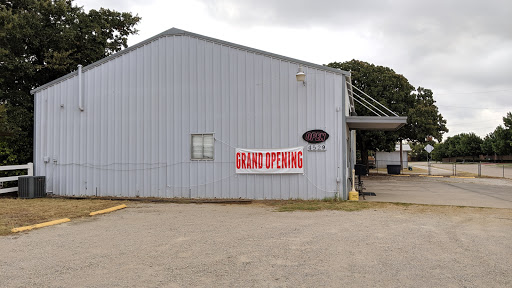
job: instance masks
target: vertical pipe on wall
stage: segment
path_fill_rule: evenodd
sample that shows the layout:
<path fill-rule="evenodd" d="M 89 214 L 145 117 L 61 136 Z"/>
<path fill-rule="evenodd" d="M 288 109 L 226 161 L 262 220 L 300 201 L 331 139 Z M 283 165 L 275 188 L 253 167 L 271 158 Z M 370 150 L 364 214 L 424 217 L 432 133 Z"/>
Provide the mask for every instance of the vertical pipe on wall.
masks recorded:
<path fill-rule="evenodd" d="M 351 158 L 350 165 L 352 172 L 352 180 L 351 178 L 352 186 L 352 191 L 355 191 L 355 173 L 356 153 L 356 132 L 357 131 L 354 130 L 350 131 L 351 135 L 351 145 L 350 149 L 351 153 Z"/>
<path fill-rule="evenodd" d="M 82 88 L 82 65 L 78 65 L 78 103 L 80 104 L 78 104 L 80 111 L 82 111 L 84 110 L 84 106 Z"/>
<path fill-rule="evenodd" d="M 346 88 L 347 83 L 346 81 L 346 77 L 342 77 L 342 90 L 341 97 L 342 95 L 341 112 L 341 119 L 342 117 L 341 126 L 341 136 L 342 140 L 340 144 L 341 144 L 341 148 L 342 182 L 342 199 L 347 201 L 348 197 L 348 193 L 347 189 L 348 181 L 347 183 L 348 178 L 347 167 L 348 162 L 347 147 L 347 142 L 346 140 L 349 136 L 347 131 L 346 120 L 346 100 L 345 98 L 347 93 Z"/>

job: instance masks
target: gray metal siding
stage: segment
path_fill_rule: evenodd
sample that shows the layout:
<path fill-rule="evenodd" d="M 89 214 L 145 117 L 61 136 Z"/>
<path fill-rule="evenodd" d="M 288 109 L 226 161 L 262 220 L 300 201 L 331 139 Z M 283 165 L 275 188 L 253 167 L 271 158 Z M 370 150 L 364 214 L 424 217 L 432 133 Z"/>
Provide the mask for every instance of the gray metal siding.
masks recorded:
<path fill-rule="evenodd" d="M 347 159 L 340 154 L 347 136 L 342 137 L 342 112 L 336 112 L 336 107 L 341 107 L 344 84 L 342 75 L 305 66 L 306 87 L 295 80 L 298 64 L 244 50 L 186 36 L 170 36 L 161 38 L 88 70 L 83 73 L 84 112 L 78 110 L 78 77 L 74 76 L 36 92 L 36 138 L 35 159 L 37 173 L 48 177 L 47 189 L 58 195 L 134 196 L 224 198 L 279 199 L 299 198 L 304 199 L 331 197 L 336 189 L 337 166 Z M 234 148 L 281 148 L 307 145 L 300 136 L 309 129 L 325 129 L 331 136 L 327 141 L 327 152 L 304 152 L 305 175 L 235 175 Z M 215 133 L 215 155 L 213 161 L 190 161 L 190 133 Z M 43 163 L 43 156 L 50 156 L 50 163 Z"/>

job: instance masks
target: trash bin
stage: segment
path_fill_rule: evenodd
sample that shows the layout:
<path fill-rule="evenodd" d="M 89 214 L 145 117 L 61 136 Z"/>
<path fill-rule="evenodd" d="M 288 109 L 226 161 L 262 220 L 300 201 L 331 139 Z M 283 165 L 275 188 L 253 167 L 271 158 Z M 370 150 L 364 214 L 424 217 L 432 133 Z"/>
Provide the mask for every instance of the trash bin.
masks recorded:
<path fill-rule="evenodd" d="M 355 175 L 360 176 L 366 176 L 368 174 L 366 168 L 366 166 L 362 164 L 355 164 Z"/>
<path fill-rule="evenodd" d="M 389 174 L 396 175 L 400 174 L 400 165 L 387 165 L 387 173 Z"/>

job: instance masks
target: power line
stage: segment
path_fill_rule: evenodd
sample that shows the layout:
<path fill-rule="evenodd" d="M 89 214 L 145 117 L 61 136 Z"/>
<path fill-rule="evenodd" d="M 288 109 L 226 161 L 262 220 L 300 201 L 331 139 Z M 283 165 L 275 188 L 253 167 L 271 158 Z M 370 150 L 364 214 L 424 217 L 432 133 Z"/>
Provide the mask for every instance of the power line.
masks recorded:
<path fill-rule="evenodd" d="M 466 125 L 475 124 L 491 122 L 495 122 L 497 121 L 501 122 L 501 118 L 500 120 L 490 120 L 474 122 L 458 123 L 447 123 L 447 125 L 454 126 L 458 125 L 462 126 Z"/>
<path fill-rule="evenodd" d="M 474 107 L 458 106 L 440 105 L 436 105 L 439 107 L 448 107 L 452 108 L 469 109 L 481 109 L 479 110 L 488 109 L 493 109 L 497 110 L 501 109 L 505 109 L 507 110 L 512 108 L 507 106 L 503 107 L 497 107 L 493 108 L 489 107 Z"/>
<path fill-rule="evenodd" d="M 489 127 L 477 127 L 461 129 L 457 129 L 453 131 L 452 130 L 448 131 L 452 134 L 459 134 L 459 133 L 468 131 L 469 132 L 476 132 L 473 130 L 485 130 L 495 128 L 498 126 L 491 126 Z"/>
<path fill-rule="evenodd" d="M 512 91 L 512 89 L 506 89 L 504 90 L 496 90 L 486 91 L 482 91 L 476 92 L 478 91 L 470 92 L 455 92 L 437 93 L 433 93 L 436 95 L 445 95 L 462 94 L 473 94 L 486 93 L 490 93 L 503 92 Z"/>

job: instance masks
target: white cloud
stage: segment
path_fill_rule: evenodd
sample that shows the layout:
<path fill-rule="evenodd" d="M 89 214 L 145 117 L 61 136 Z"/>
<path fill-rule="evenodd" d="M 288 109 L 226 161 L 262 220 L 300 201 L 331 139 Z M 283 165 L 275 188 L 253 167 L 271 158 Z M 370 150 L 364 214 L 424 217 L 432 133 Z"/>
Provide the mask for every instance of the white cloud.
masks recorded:
<path fill-rule="evenodd" d="M 74 3 L 89 9 L 102 7 L 139 14 L 143 19 L 138 27 L 141 35 L 131 36 L 128 42 L 132 45 L 173 27 L 243 45 L 319 64 L 357 59 L 389 67 L 408 78 L 412 85 L 431 89 L 443 116 L 448 120 L 449 136 L 461 132 L 474 132 L 483 137 L 502 122 L 501 118 L 512 109 L 512 64 L 512 17 L 512 2 L 496 0 L 483 2 L 474 0 L 444 1 L 440 0 L 424 1 L 396 0 L 382 1 L 362 0 L 358 1 L 320 0 L 261 0 L 257 1 L 224 0 L 220 1 L 208 0 L 172 1 L 150 0 L 145 1 L 125 0 L 79 0 Z M 467 92 L 497 91 L 508 90 L 499 92 L 477 93 L 460 93 Z"/>

